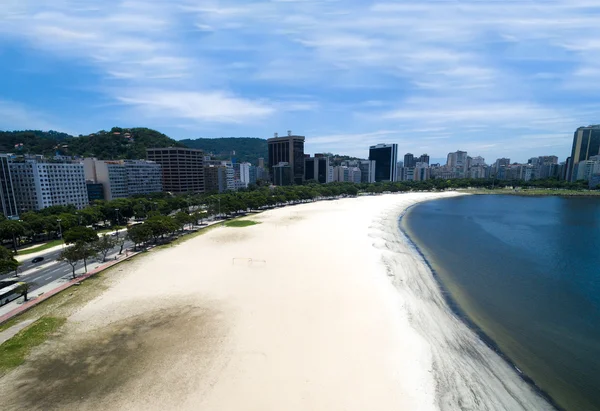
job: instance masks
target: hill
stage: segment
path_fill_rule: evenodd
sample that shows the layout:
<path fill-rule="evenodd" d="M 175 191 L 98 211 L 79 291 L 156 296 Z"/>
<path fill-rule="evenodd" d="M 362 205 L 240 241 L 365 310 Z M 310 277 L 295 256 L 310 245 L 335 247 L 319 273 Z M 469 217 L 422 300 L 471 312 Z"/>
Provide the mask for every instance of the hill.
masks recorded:
<path fill-rule="evenodd" d="M 164 147 L 175 146 L 184 147 L 186 146 L 157 131 L 146 128 L 138 128 L 124 129 L 115 127 L 108 131 L 101 130 L 96 133 L 76 137 L 63 133 L 52 131 L 46 132 L 37 130 L 17 131 L 0 131 L 0 152 L 39 154 L 51 156 L 56 154 L 91 157 L 96 157 L 100 159 L 146 159 L 146 148 L 155 147 Z M 14 147 L 18 144 L 23 144 L 18 148 Z"/>
<path fill-rule="evenodd" d="M 266 139 L 245 137 L 225 137 L 223 138 L 204 138 L 180 140 L 181 143 L 190 148 L 195 148 L 204 150 L 207 154 L 212 153 L 215 158 L 226 160 L 233 158 L 238 162 L 249 162 L 255 165 L 258 163 L 258 158 L 267 158 L 268 149 Z"/>

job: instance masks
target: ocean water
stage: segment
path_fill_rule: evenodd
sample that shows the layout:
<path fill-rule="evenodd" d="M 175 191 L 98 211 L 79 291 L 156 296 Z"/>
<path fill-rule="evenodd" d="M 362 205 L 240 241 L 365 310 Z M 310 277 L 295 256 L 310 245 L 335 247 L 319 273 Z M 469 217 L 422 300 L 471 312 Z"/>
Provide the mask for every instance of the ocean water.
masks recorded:
<path fill-rule="evenodd" d="M 421 203 L 411 208 L 401 220 L 401 227 L 425 257 L 452 303 L 463 317 L 498 349 L 560 407 L 569 410 L 600 410 L 600 198 L 527 197 L 490 195 L 486 196 L 464 196 Z"/>

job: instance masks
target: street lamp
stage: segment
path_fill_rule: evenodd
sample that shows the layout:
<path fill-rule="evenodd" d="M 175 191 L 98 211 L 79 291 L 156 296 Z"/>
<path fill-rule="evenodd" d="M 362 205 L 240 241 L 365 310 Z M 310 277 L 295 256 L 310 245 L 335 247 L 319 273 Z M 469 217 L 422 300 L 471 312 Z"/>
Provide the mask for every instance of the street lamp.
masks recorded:
<path fill-rule="evenodd" d="M 62 220 L 60 218 L 56 220 L 58 222 L 59 230 L 59 235 L 61 240 L 63 240 L 63 242 L 62 244 L 64 249 L 64 242 L 62 234 L 62 230 L 61 223 Z"/>

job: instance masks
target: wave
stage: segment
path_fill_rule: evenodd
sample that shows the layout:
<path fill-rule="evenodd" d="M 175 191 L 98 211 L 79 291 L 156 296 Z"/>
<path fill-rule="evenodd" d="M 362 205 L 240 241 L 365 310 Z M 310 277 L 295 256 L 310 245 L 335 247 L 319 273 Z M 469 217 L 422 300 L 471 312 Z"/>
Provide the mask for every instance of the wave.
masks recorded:
<path fill-rule="evenodd" d="M 487 344 L 475 330 L 469 327 L 457 313 L 456 307 L 436 279 L 434 272 L 416 246 L 399 227 L 398 220 L 409 209 L 404 206 L 391 208 L 372 224 L 370 234 L 375 240 L 374 246 L 382 251 L 382 259 L 391 281 L 400 295 L 411 325 L 429 344 L 432 361 L 431 368 L 436 386 L 436 405 L 441 411 L 468 410 L 486 411 L 499 410 L 556 410 L 550 399 L 532 385 L 530 380 L 504 358 L 501 352 L 495 352 L 490 340 Z"/>

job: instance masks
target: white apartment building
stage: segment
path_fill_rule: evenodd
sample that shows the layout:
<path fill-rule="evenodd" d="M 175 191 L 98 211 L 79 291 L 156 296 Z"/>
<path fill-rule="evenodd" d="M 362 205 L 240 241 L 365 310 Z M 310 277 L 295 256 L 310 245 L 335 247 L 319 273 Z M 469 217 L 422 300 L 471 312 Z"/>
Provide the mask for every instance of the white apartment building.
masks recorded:
<path fill-rule="evenodd" d="M 245 162 L 239 164 L 240 174 L 240 180 L 243 184 L 244 188 L 247 188 L 248 186 L 251 182 L 250 175 L 250 171 L 253 166 L 249 163 Z"/>
<path fill-rule="evenodd" d="M 46 162 L 39 159 L 26 159 L 22 161 L 11 161 L 9 165 L 13 182 L 17 207 L 20 213 L 39 210 L 56 205 L 73 205 L 80 210 L 88 205 L 88 197 L 83 164 Z"/>
<path fill-rule="evenodd" d="M 84 162 L 85 174 L 86 180 L 103 184 L 104 199 L 108 201 L 119 198 L 126 198 L 134 195 L 154 193 L 162 191 L 162 169 L 160 165 L 152 161 L 136 160 L 121 160 L 109 161 L 99 160 L 92 158 L 85 158 Z"/>

